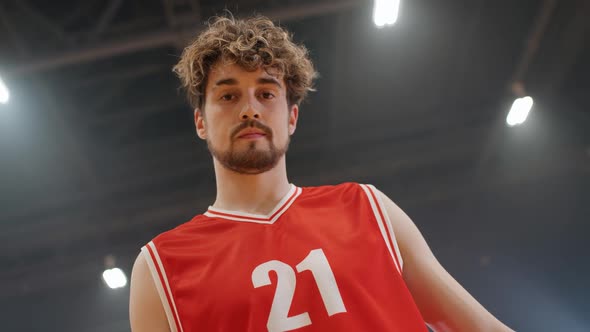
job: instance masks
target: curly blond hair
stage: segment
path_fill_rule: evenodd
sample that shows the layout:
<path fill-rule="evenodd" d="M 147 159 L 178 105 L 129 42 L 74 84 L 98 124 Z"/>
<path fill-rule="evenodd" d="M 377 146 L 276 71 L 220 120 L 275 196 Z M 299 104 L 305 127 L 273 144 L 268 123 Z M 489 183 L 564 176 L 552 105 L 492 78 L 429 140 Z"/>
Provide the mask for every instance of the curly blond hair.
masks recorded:
<path fill-rule="evenodd" d="M 181 80 L 182 86 L 186 91 L 190 105 L 194 108 L 202 108 L 205 97 L 205 89 L 209 72 L 214 64 L 221 60 L 225 62 L 238 64 L 245 69 L 254 71 L 259 68 L 283 75 L 287 91 L 287 100 L 289 105 L 300 104 L 304 99 L 309 91 L 313 91 L 313 80 L 317 75 L 306 48 L 293 42 L 292 37 L 286 30 L 276 25 L 266 17 L 258 16 L 245 19 L 237 19 L 231 16 L 218 16 L 210 20 L 209 27 L 203 32 L 188 46 L 184 49 L 180 61 L 174 66 L 173 70 Z"/>

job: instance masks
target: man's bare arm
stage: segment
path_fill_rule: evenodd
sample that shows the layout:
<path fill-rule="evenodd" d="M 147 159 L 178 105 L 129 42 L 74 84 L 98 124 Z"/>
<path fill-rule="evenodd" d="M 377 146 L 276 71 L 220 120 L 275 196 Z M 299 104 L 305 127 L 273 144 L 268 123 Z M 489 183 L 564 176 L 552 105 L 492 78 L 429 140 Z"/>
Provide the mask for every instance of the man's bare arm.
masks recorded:
<path fill-rule="evenodd" d="M 489 312 L 460 285 L 441 265 L 433 254 L 419 230 L 410 218 L 392 201 L 384 193 L 379 192 L 387 213 L 391 221 L 403 260 L 403 277 L 422 315 L 429 327 L 438 332 L 457 331 L 504 332 L 513 331 L 497 319 Z"/>
<path fill-rule="evenodd" d="M 132 332 L 169 332 L 170 328 L 166 316 L 164 309 L 146 261 L 141 252 L 135 261 L 131 277 L 130 288 L 130 300 L 129 309 L 131 328 Z"/>

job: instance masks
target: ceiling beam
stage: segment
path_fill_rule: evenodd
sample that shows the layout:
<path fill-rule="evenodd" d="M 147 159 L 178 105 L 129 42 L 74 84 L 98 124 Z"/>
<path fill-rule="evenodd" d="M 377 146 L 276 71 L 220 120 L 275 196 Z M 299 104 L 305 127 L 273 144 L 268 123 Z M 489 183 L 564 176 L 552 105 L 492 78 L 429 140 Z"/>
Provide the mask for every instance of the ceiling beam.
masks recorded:
<path fill-rule="evenodd" d="M 526 41 L 524 50 L 523 51 L 510 83 L 511 84 L 522 81 L 523 80 L 530 65 L 540 46 L 543 37 L 552 17 L 558 0 L 544 0 L 541 8 L 536 18 L 531 31 Z"/>
<path fill-rule="evenodd" d="M 108 27 L 117 13 L 119 9 L 123 2 L 123 0 L 111 0 L 107 6 L 107 7 L 103 12 L 100 18 L 98 23 L 94 29 L 90 34 L 88 39 L 91 41 L 97 40 L 104 32 Z"/>
<path fill-rule="evenodd" d="M 42 56 L 6 69 L 7 76 L 20 76 L 59 68 L 71 65 L 94 61 L 148 49 L 169 46 L 173 46 L 184 43 L 195 36 L 195 26 L 186 26 L 177 31 L 170 29 L 149 32 L 141 35 L 137 35 L 118 40 L 107 41 L 61 53 Z M 336 2 L 322 2 L 300 6 L 292 6 L 261 13 L 275 21 L 287 21 L 328 14 L 350 9 L 369 2 L 366 0 L 344 0 Z"/>
<path fill-rule="evenodd" d="M 20 0 L 13 3 L 23 12 L 31 18 L 32 18 L 32 22 L 36 23 L 44 28 L 43 30 L 50 32 L 57 40 L 64 43 L 68 42 L 66 35 L 62 26 L 54 22 L 36 8 L 31 5 L 25 0 Z"/>

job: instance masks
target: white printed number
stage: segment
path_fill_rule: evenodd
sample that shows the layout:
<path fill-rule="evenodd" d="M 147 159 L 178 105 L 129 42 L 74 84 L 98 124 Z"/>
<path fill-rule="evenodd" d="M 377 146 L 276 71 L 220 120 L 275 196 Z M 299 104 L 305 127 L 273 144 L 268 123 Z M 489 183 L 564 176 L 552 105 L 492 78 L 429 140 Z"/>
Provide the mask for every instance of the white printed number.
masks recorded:
<path fill-rule="evenodd" d="M 271 285 L 271 281 L 269 275 L 269 271 L 274 271 L 277 275 L 277 285 L 268 320 L 267 327 L 269 332 L 276 332 L 287 331 L 303 327 L 312 324 L 309 314 L 305 312 L 294 316 L 288 317 L 289 310 L 293 299 L 296 283 L 296 274 L 292 267 L 278 260 L 273 260 L 263 263 L 256 267 L 252 273 L 252 280 L 254 288 Z M 297 272 L 302 272 L 310 269 L 315 280 L 326 309 L 329 316 L 339 313 L 346 312 L 335 278 L 328 261 L 322 249 L 317 249 L 310 251 L 307 257 L 296 266 Z"/>

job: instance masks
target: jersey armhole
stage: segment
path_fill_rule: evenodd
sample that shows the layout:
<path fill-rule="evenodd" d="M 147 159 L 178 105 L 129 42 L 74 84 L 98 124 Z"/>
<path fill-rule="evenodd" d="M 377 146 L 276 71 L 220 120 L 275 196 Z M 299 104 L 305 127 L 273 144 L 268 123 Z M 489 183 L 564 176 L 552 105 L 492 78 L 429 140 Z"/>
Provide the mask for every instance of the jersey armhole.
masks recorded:
<path fill-rule="evenodd" d="M 403 269 L 403 261 L 395 235 L 392 223 L 386 210 L 382 199 L 373 185 L 360 184 L 368 199 L 377 223 L 386 245 L 396 268 L 401 276 Z"/>
<path fill-rule="evenodd" d="M 155 245 L 152 240 L 140 249 L 148 265 L 153 280 L 161 300 L 170 328 L 170 332 L 183 332 L 183 330 L 178 313 L 163 264 L 162 263 Z"/>

